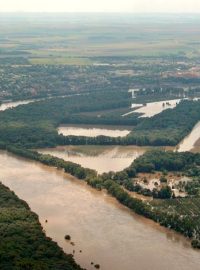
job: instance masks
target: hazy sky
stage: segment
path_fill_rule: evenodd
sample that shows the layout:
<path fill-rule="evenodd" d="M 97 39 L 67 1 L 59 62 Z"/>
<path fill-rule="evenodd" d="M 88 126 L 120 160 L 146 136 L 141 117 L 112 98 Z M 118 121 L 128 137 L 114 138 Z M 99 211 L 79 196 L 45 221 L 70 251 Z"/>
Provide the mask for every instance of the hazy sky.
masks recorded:
<path fill-rule="evenodd" d="M 0 0 L 0 12 L 9 11 L 28 11 L 35 12 L 33 11 L 61 12 L 59 11 L 66 12 L 124 12 L 200 12 L 200 0 Z"/>

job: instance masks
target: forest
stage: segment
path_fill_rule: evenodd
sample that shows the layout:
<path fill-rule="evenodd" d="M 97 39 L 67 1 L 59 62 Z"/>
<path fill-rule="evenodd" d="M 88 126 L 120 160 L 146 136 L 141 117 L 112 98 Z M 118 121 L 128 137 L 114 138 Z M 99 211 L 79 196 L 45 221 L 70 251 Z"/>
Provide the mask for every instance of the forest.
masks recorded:
<path fill-rule="evenodd" d="M 30 269 L 33 270 L 75 270 L 81 270 L 82 268 L 75 263 L 72 255 L 65 254 L 63 250 L 50 238 L 46 236 L 42 228 L 37 215 L 31 211 L 26 202 L 21 200 L 11 191 L 6 187 L 0 183 L 0 256 L 0 269 L 11 270 L 9 269 L 20 270 Z"/>
<path fill-rule="evenodd" d="M 200 166 L 200 154 L 198 153 L 186 152 L 177 152 L 167 151 L 157 150 L 153 150 L 147 152 L 142 156 L 136 159 L 131 165 L 128 169 L 128 170 L 133 169 L 137 172 L 136 173 L 142 172 L 163 171 L 190 171 L 190 175 L 193 167 Z"/>
<path fill-rule="evenodd" d="M 59 98 L 55 98 L 39 101 L 0 112 L 0 142 L 7 144 L 14 144 L 25 147 L 32 148 L 61 145 L 75 144 L 79 145 L 83 144 L 116 145 L 138 145 L 143 146 L 147 145 L 154 146 L 175 146 L 189 133 L 200 118 L 200 101 L 192 101 L 186 100 L 177 105 L 175 109 L 168 109 L 153 117 L 149 118 L 139 118 L 138 114 L 132 114 L 126 119 L 119 114 L 121 108 L 128 107 L 130 103 L 129 93 L 119 92 L 117 96 L 111 92 L 103 93 L 80 96 L 75 96 Z M 60 124 L 70 124 L 86 124 L 90 123 L 97 124 L 116 124 L 125 125 L 129 124 L 134 131 L 125 137 L 112 138 L 112 137 L 101 136 L 93 138 L 58 135 L 57 128 Z M 116 110 L 117 108 L 119 112 L 104 114 L 105 110 Z M 100 112 L 94 116 L 83 115 L 88 112 L 92 113 Z"/>

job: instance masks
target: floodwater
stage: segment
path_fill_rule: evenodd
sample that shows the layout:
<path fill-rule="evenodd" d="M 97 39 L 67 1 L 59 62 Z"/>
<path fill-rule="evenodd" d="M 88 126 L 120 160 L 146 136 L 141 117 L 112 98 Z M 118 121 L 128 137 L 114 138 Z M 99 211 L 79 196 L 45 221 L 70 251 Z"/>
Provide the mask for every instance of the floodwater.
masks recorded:
<path fill-rule="evenodd" d="M 169 100 L 156 102 L 148 103 L 147 102 L 146 106 L 142 106 L 141 108 L 135 110 L 134 112 L 137 113 L 142 113 L 142 116 L 140 117 L 151 117 L 162 112 L 163 111 L 170 108 L 172 109 L 176 107 L 177 105 L 181 100 L 182 99 L 176 99 L 174 100 Z"/>
<path fill-rule="evenodd" d="M 180 143 L 178 147 L 177 146 L 178 152 L 192 151 L 191 150 L 195 147 L 195 143 L 199 140 L 200 136 L 200 122 L 198 122 L 193 129 L 189 135 L 185 137 L 183 141 Z"/>
<path fill-rule="evenodd" d="M 16 107 L 20 105 L 28 104 L 32 102 L 33 102 L 37 101 L 33 99 L 31 100 L 24 100 L 13 102 L 2 103 L 0 106 L 0 111 L 4 111 L 8 109 Z"/>
<path fill-rule="evenodd" d="M 79 136 L 96 137 L 101 135 L 105 136 L 114 137 L 122 137 L 126 136 L 130 133 L 131 129 L 129 126 L 129 129 L 122 127 L 109 126 L 109 128 L 106 126 L 100 126 L 80 125 L 76 125 L 72 126 L 66 125 L 61 125 L 58 129 L 58 133 L 61 134 L 63 134 L 65 136 L 71 136 L 69 135 Z"/>
<path fill-rule="evenodd" d="M 0 152 L 0 161 L 1 181 L 6 185 L 16 192 L 18 196 L 28 202 L 32 210 L 38 214 L 47 235 L 57 242 L 67 253 L 71 253 L 75 250 L 75 258 L 78 263 L 89 270 L 94 269 L 90 262 L 99 263 L 102 270 L 145 270 L 149 269 L 158 270 L 200 270 L 200 252 L 192 249 L 190 246 L 190 242 L 180 235 L 142 217 L 136 215 L 118 203 L 114 199 L 102 192 L 99 192 L 89 187 L 83 182 L 77 180 L 65 174 L 61 171 L 43 165 L 10 155 L 5 152 Z M 64 240 L 65 234 L 70 234 L 75 246 Z M 47 218 L 48 223 L 44 223 Z"/>
<path fill-rule="evenodd" d="M 30 99 L 26 100 L 22 100 L 9 102 L 5 102 L 0 105 L 0 111 L 4 111 L 8 109 L 16 107 L 20 105 L 23 105 L 28 104 L 32 102 L 43 101 L 41 100 L 46 100 L 54 98 L 65 97 L 70 97 L 75 96 L 88 95 L 88 93 L 82 93 L 78 94 L 65 95 L 59 96 L 50 96 L 42 98 Z"/>
<path fill-rule="evenodd" d="M 38 150 L 40 153 L 49 154 L 63 159 L 69 161 L 79 164 L 84 167 L 96 170 L 97 172 L 101 174 L 105 172 L 113 171 L 115 172 L 120 171 L 128 167 L 133 161 L 135 159 L 146 152 L 147 148 L 143 147 L 131 146 L 64 146 L 62 147 L 40 149 Z"/>

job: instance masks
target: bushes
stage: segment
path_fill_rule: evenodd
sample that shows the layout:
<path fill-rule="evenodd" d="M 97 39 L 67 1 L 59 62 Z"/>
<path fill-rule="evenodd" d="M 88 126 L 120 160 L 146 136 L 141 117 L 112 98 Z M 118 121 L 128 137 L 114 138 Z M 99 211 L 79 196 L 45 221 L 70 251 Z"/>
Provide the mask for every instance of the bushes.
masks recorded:
<path fill-rule="evenodd" d="M 164 186 L 166 187 L 163 187 L 159 190 L 158 191 L 155 189 L 154 189 L 152 194 L 153 196 L 153 198 L 166 199 L 171 199 L 173 195 L 173 193 L 170 187 L 168 186 Z"/>
<path fill-rule="evenodd" d="M 116 183 L 112 180 L 108 180 L 104 182 L 104 187 L 107 189 L 108 193 L 115 197 L 118 201 L 132 210 L 138 214 L 140 214 L 146 217 L 149 217 L 150 215 L 150 211 L 151 211 L 147 204 L 138 199 L 134 198 L 133 198 Z"/>

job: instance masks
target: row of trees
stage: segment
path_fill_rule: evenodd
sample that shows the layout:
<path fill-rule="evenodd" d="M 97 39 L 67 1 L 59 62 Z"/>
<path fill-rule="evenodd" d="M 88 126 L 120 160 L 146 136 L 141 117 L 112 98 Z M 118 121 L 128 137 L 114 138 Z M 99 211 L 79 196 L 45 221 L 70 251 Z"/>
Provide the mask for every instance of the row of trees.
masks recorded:
<path fill-rule="evenodd" d="M 1 147 L 15 154 L 29 159 L 38 161 L 46 165 L 60 169 L 64 169 L 65 172 L 70 174 L 80 179 L 85 179 L 88 177 L 93 177 L 97 176 L 97 172 L 93 170 L 85 168 L 78 164 L 55 157 L 52 156 L 48 154 L 41 154 L 36 151 L 31 151 L 26 149 L 18 148 L 14 146 L 9 146 L 5 147 Z"/>
<path fill-rule="evenodd" d="M 4 147 L 5 148 L 13 153 L 20 155 L 27 158 L 41 162 L 50 166 L 53 166 L 64 170 L 80 179 L 84 179 L 91 186 L 99 190 L 105 189 L 121 203 L 137 213 L 153 220 L 159 223 L 164 226 L 172 228 L 188 237 L 193 238 L 193 247 L 200 247 L 199 243 L 200 239 L 199 222 L 193 219 L 192 215 L 188 215 L 183 216 L 181 212 L 177 211 L 175 213 L 170 211 L 166 211 L 166 207 L 160 207 L 160 203 L 155 204 L 153 200 L 151 203 L 144 202 L 138 199 L 132 197 L 120 186 L 125 184 L 124 179 L 128 179 L 130 171 L 125 170 L 116 174 L 112 173 L 104 174 L 100 176 L 97 175 L 96 171 L 82 168 L 81 166 L 74 163 L 68 162 L 58 158 L 48 155 L 38 154 L 37 152 L 24 149 L 17 148 L 12 146 Z M 160 196 L 167 205 L 172 199 L 165 199 L 172 196 L 171 191 L 167 188 L 160 191 Z M 184 153 L 185 157 L 188 161 L 195 162 L 195 164 L 199 164 L 199 154 Z M 174 154 L 166 152 L 166 155 Z M 148 152 L 147 155 L 149 157 L 151 156 Z M 171 201 L 175 201 L 178 199 L 174 199 Z M 137 166 L 135 172 L 137 173 Z M 138 164 L 138 161 L 135 163 Z M 162 165 L 163 167 L 163 160 Z"/>

